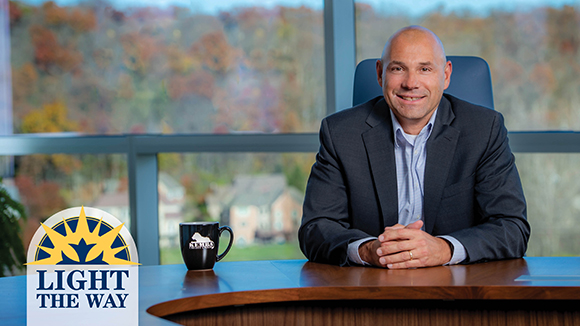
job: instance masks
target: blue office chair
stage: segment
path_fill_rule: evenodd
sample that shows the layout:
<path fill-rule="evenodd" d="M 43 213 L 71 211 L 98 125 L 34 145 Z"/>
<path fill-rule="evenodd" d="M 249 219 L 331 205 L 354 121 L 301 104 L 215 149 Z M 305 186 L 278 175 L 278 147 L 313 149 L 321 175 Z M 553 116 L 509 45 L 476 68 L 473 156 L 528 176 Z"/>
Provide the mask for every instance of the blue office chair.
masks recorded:
<path fill-rule="evenodd" d="M 468 56 L 446 56 L 452 63 L 453 69 L 450 84 L 445 93 L 452 95 L 472 103 L 494 109 L 492 87 L 490 71 L 488 64 L 484 59 L 478 57 Z M 360 62 L 356 68 L 354 78 L 353 101 L 353 106 L 363 103 L 377 96 L 382 95 L 382 90 L 377 81 L 375 64 L 377 59 L 367 59 Z"/>

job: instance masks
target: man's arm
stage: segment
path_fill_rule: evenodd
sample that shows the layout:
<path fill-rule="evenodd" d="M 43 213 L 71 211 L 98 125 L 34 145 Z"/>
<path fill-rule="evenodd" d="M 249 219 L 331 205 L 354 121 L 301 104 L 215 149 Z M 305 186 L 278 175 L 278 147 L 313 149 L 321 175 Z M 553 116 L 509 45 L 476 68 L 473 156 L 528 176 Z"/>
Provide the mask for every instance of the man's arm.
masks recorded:
<path fill-rule="evenodd" d="M 475 202 L 480 212 L 482 222 L 470 228 L 456 231 L 450 234 L 464 245 L 467 253 L 467 259 L 463 263 L 468 263 L 481 261 L 522 257 L 525 253 L 530 233 L 530 226 L 526 218 L 526 203 L 518 172 L 515 163 L 515 159 L 510 149 L 502 115 L 498 113 L 494 119 L 488 140 L 488 144 L 485 152 L 479 161 L 475 177 Z"/>
<path fill-rule="evenodd" d="M 348 197 L 341 164 L 332 141 L 328 124 L 325 118 L 321 124 L 320 137 L 320 148 L 316 158 L 316 163 L 313 165 L 306 189 L 302 223 L 299 232 L 299 239 L 301 250 L 310 261 L 345 265 L 349 264 L 347 253 L 348 244 L 353 241 L 372 236 L 360 230 L 352 228 L 349 214 Z"/>

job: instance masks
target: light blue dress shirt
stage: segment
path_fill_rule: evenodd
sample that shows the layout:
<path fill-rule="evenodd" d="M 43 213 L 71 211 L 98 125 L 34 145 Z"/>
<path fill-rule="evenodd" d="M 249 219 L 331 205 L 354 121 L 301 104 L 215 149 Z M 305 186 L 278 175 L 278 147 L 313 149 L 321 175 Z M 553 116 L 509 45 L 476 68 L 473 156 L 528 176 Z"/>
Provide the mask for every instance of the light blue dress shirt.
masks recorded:
<path fill-rule="evenodd" d="M 392 111 L 390 111 L 393 126 L 395 143 L 394 145 L 397 174 L 398 198 L 398 222 L 402 225 L 407 225 L 424 218 L 424 212 L 423 208 L 424 198 L 424 175 L 427 152 L 426 151 L 426 144 L 431 134 L 437 112 L 436 109 L 426 126 L 422 129 L 418 135 L 410 135 L 405 133 Z M 454 237 L 444 235 L 440 237 L 452 243 L 454 248 L 451 260 L 446 264 L 456 264 L 462 262 L 466 257 L 465 247 Z M 367 241 L 377 239 L 373 237 L 369 237 L 350 243 L 348 249 L 348 257 L 351 262 L 364 265 L 369 265 L 361 259 L 358 250 L 360 245 Z"/>

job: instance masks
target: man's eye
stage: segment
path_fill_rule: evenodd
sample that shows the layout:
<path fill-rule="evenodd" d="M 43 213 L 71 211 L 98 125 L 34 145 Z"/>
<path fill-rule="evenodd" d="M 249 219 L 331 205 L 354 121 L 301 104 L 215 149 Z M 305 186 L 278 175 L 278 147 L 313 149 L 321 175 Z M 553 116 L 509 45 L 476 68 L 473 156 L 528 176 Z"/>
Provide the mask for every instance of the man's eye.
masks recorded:
<path fill-rule="evenodd" d="M 392 67 L 391 70 L 394 71 L 402 71 L 402 68 L 400 67 Z"/>
<path fill-rule="evenodd" d="M 426 67 L 423 67 L 421 70 L 421 71 L 426 72 L 430 71 L 430 68 Z"/>

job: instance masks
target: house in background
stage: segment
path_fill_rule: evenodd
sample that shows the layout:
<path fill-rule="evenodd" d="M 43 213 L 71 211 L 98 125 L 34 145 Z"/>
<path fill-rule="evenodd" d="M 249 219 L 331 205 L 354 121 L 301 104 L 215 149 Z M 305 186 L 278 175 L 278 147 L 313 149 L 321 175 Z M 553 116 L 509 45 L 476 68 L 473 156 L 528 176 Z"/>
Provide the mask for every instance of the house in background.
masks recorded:
<path fill-rule="evenodd" d="M 128 228 L 130 228 L 129 200 L 128 191 L 118 191 L 110 189 L 106 186 L 103 193 L 93 202 L 91 206 L 102 210 L 112 215 L 122 222 Z M 106 182 L 110 185 L 114 182 Z"/>
<path fill-rule="evenodd" d="M 159 244 L 161 248 L 174 247 L 179 247 L 179 223 L 184 222 L 183 210 L 186 202 L 185 189 L 183 186 L 167 173 L 160 172 L 158 176 L 159 212 Z"/>
<path fill-rule="evenodd" d="M 235 244 L 241 246 L 256 243 L 281 243 L 296 239 L 299 223 L 302 213 L 302 206 L 303 196 L 296 188 L 287 185 L 285 176 L 281 174 L 271 174 L 269 175 L 240 175 L 236 177 L 231 185 L 223 186 L 214 186 L 211 194 L 206 197 L 206 203 L 210 216 L 224 225 L 228 225 L 234 230 L 235 238 Z"/>
<path fill-rule="evenodd" d="M 183 186 L 166 173 L 160 172 L 158 176 L 159 210 L 159 244 L 161 248 L 174 247 L 179 247 L 179 223 L 184 222 L 183 211 L 185 203 L 185 190 Z M 104 192 L 91 206 L 100 209 L 109 213 L 116 217 L 127 226 L 129 226 L 129 198 L 127 190 L 119 191 L 115 184 L 119 182 L 115 180 L 106 186 Z"/>

